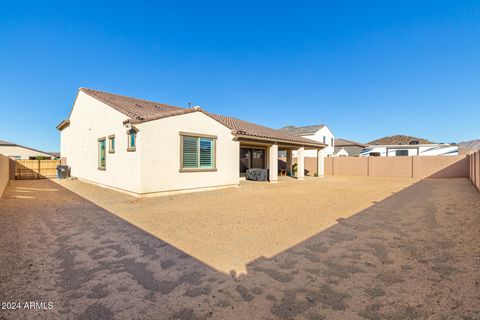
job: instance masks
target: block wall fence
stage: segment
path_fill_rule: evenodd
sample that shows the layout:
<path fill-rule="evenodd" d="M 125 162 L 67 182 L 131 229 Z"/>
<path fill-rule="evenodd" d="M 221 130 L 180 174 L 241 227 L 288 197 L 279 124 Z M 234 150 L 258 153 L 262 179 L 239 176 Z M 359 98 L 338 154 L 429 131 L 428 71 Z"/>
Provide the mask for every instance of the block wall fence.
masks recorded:
<path fill-rule="evenodd" d="M 325 158 L 325 175 L 365 176 L 378 177 L 398 177 L 418 179 L 427 178 L 446 178 L 469 177 L 471 170 L 469 167 L 470 155 L 460 155 L 458 156 L 428 156 L 394 157 L 333 157 Z M 306 175 L 313 176 L 317 173 L 317 162 L 316 158 L 305 158 L 305 165 Z M 279 168 L 282 168 L 286 159 L 280 158 Z M 297 162 L 295 157 L 293 163 Z"/>
<path fill-rule="evenodd" d="M 478 151 L 469 155 L 468 154 L 469 161 L 468 166 L 469 164 L 469 177 L 475 187 L 480 191 L 480 151 Z"/>

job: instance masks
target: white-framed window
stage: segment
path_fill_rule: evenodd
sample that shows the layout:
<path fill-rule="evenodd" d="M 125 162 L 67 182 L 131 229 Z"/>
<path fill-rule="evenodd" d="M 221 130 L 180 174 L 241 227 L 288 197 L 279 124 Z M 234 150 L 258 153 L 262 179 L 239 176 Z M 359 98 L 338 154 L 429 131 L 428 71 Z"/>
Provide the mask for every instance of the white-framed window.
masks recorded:
<path fill-rule="evenodd" d="M 180 156 L 180 171 L 216 171 L 216 136 L 202 135 L 186 133 L 181 133 L 180 138 L 181 149 Z"/>

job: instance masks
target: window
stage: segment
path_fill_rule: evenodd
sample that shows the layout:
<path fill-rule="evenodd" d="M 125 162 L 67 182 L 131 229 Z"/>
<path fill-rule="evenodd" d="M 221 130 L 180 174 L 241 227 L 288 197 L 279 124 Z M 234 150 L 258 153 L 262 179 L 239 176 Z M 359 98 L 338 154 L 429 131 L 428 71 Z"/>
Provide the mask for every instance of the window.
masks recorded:
<path fill-rule="evenodd" d="M 331 140 L 331 144 L 329 145 L 334 146 L 334 139 L 332 136 Z"/>
<path fill-rule="evenodd" d="M 323 136 L 323 143 L 326 144 L 326 136 Z"/>
<path fill-rule="evenodd" d="M 115 151 L 115 135 L 112 135 L 108 137 L 109 145 L 109 153 L 114 153 Z"/>
<path fill-rule="evenodd" d="M 128 130 L 128 144 L 127 151 L 135 151 L 136 149 L 136 133 L 134 130 L 130 130 L 129 132 Z"/>
<path fill-rule="evenodd" d="M 215 145 L 216 137 L 212 136 L 198 136 L 181 134 L 181 167 L 180 171 L 208 171 L 215 170 Z"/>
<path fill-rule="evenodd" d="M 396 156 L 408 156 L 409 154 L 408 150 L 396 150 L 395 153 Z"/>
<path fill-rule="evenodd" d="M 98 169 L 101 170 L 105 170 L 106 168 L 106 139 L 104 138 L 100 138 L 98 141 Z"/>

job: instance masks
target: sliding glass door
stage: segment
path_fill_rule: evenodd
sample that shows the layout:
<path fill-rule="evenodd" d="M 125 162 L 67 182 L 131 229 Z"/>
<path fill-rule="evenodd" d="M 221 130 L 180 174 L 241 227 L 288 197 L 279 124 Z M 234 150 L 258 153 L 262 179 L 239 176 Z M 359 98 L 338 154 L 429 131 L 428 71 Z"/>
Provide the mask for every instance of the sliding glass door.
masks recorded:
<path fill-rule="evenodd" d="M 265 156 L 266 153 L 264 149 L 244 148 L 240 148 L 240 174 L 244 174 L 248 168 L 265 168 L 266 161 Z"/>

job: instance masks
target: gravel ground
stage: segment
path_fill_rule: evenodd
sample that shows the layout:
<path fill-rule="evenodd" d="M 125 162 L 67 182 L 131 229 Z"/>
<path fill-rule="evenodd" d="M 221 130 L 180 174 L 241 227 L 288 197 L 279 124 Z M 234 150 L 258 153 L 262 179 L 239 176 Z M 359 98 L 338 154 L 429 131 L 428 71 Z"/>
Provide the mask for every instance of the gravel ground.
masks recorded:
<path fill-rule="evenodd" d="M 306 181 L 302 184 L 280 183 L 274 186 L 261 184 L 221 191 L 152 199 L 134 199 L 81 183 L 68 186 L 84 198 L 50 181 L 16 181 L 0 202 L 0 302 L 20 302 L 22 310 L 0 310 L 1 319 L 480 319 L 480 195 L 466 179 L 446 179 L 424 180 L 411 185 L 404 180 L 345 178 Z M 217 254 L 206 255 L 201 249 L 204 245 L 225 254 L 224 240 L 233 252 L 222 260 Z M 27 310 L 24 304 L 29 301 L 46 302 L 46 310 Z M 197 244 L 191 246 L 183 245 L 179 235 L 173 242 L 167 238 L 176 232 Z M 236 277 L 224 271 L 240 268 L 247 258 L 245 274 Z M 241 199 L 257 199 L 240 207 Z M 192 217 L 201 213 L 212 214 L 201 219 Z M 131 206 L 130 214 L 123 212 L 128 202 Z M 254 226 L 255 221 L 265 221 L 265 226 Z M 179 223 L 199 223 L 193 227 Z M 289 224 L 294 231 L 289 232 L 284 226 Z M 297 229 L 306 232 L 300 237 Z M 198 234 L 187 234 L 197 229 Z"/>

